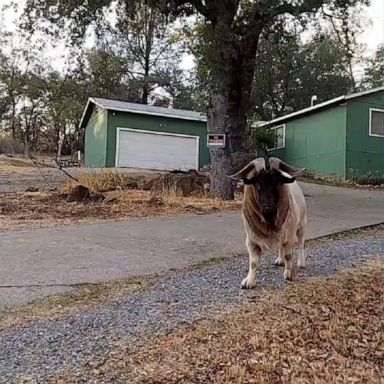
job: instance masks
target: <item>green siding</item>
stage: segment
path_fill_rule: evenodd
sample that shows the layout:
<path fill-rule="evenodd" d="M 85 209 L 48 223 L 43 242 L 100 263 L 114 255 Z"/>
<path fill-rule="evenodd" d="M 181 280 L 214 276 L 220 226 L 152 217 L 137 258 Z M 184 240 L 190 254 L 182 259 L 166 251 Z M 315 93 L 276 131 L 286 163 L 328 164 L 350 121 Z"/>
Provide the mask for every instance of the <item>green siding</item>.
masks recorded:
<path fill-rule="evenodd" d="M 85 165 L 91 167 L 106 167 L 107 152 L 106 154 L 107 146 L 107 117 L 108 115 L 106 110 L 101 109 L 100 111 L 94 110 L 87 124 L 85 132 Z"/>
<path fill-rule="evenodd" d="M 344 177 L 346 168 L 345 160 L 346 142 L 346 105 L 341 105 L 320 112 L 305 116 L 286 122 L 286 141 L 284 149 L 272 151 L 274 155 L 280 157 L 290 164 L 300 167 L 305 167 L 319 173 Z"/>
<path fill-rule="evenodd" d="M 376 94 L 352 100 L 348 102 L 347 115 L 347 153 L 346 157 L 347 169 L 347 175 L 350 179 L 354 176 L 360 176 L 372 173 L 384 174 L 384 138 L 380 137 L 374 137 L 369 135 L 370 108 L 384 109 L 384 91 Z"/>
<path fill-rule="evenodd" d="M 199 167 L 209 164 L 209 154 L 207 146 L 207 130 L 206 123 L 197 121 L 169 118 L 158 116 L 143 115 L 130 113 L 116 112 L 110 111 L 108 117 L 107 159 L 106 160 L 106 167 L 115 167 L 116 145 L 116 136 L 117 128 L 128 128 L 152 131 L 155 131 L 198 136 L 200 137 L 199 142 Z"/>

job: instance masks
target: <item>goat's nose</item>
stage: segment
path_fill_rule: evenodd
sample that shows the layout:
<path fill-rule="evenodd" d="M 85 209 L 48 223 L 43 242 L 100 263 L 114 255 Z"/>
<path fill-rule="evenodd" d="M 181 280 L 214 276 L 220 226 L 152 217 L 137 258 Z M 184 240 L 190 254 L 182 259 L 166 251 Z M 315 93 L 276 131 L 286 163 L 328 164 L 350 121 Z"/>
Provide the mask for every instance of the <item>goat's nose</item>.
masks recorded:
<path fill-rule="evenodd" d="M 271 206 L 265 206 L 263 210 L 264 217 L 265 216 L 271 217 L 276 215 L 277 211 L 275 207 Z"/>
<path fill-rule="evenodd" d="M 269 213 L 270 212 L 274 212 L 276 210 L 274 206 L 272 205 L 268 205 L 270 204 L 264 206 L 264 211 Z"/>

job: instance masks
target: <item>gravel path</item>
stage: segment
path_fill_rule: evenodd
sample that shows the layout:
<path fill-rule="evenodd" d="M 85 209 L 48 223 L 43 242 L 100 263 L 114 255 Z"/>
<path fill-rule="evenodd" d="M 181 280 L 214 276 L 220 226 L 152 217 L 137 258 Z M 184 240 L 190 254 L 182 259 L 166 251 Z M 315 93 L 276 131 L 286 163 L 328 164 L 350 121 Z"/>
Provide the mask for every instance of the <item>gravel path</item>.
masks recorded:
<path fill-rule="evenodd" d="M 282 285 L 282 269 L 272 266 L 273 257 L 263 258 L 257 289 L 250 291 L 239 290 L 240 281 L 247 271 L 247 257 L 242 257 L 191 271 L 172 272 L 154 279 L 154 283 L 151 288 L 126 298 L 106 304 L 97 309 L 84 313 L 79 312 L 62 320 L 45 320 L 30 324 L 18 329 L 9 329 L 0 333 L 0 383 L 44 383 L 53 378 L 61 371 L 75 373 L 81 371 L 85 364 L 101 362 L 117 342 L 140 342 L 155 335 L 167 333 L 179 325 L 192 322 L 207 316 L 213 312 L 229 308 L 257 296 L 263 288 L 278 287 Z M 384 236 L 380 233 L 354 239 L 323 241 L 312 244 L 307 253 L 308 268 L 300 273 L 300 279 L 331 274 L 348 267 L 358 264 L 383 253 L 384 247 Z"/>

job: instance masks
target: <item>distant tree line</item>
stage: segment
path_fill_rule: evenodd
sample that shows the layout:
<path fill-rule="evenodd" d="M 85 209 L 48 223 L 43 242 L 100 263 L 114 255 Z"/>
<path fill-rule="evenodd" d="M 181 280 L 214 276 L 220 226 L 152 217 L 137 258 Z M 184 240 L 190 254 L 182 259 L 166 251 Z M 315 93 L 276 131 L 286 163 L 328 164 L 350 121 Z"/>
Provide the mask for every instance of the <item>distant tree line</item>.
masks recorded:
<path fill-rule="evenodd" d="M 83 148 L 84 133 L 78 126 L 88 96 L 101 97 L 176 108 L 198 110 L 209 114 L 217 100 L 213 95 L 229 86 L 220 76 L 229 68 L 216 68 L 227 55 L 216 50 L 219 38 L 211 28 L 219 22 L 205 7 L 196 15 L 200 2 L 182 2 L 186 7 L 167 12 L 145 1 L 127 1 L 115 9 L 114 23 L 101 12 L 109 2 L 93 1 L 88 14 L 76 19 L 76 1 L 66 9 L 53 8 L 53 14 L 44 14 L 44 20 L 52 23 L 45 32 L 47 40 L 62 37 L 66 19 L 72 23 L 67 29 L 66 41 L 75 53 L 62 71 L 53 70 L 51 63 L 41 60 L 39 43 L 32 46 L 27 42 L 27 36 L 35 32 L 37 22 L 31 15 L 40 14 L 28 8 L 32 3 L 42 12 L 46 12 L 45 1 L 28 1 L 21 27 L 25 35 L 25 42 L 19 46 L 12 45 L 13 37 L 4 33 L 0 40 L 0 151 L 23 147 L 24 151 L 56 152 L 59 140 L 63 139 L 63 153 L 68 154 Z M 248 121 L 267 120 L 309 106 L 312 95 L 317 95 L 319 102 L 354 91 L 384 85 L 384 47 L 380 47 L 373 57 L 365 62 L 362 58 L 361 47 L 356 40 L 363 27 L 357 17 L 351 17 L 350 9 L 366 2 L 344 0 L 322 12 L 322 23 L 314 15 L 320 7 L 302 8 L 304 16 L 300 17 L 294 12 L 282 12 L 265 24 L 257 37 L 258 42 L 251 74 L 251 87 L 245 89 L 247 100 L 237 105 Z M 243 35 L 242 24 L 252 10 L 244 8 L 232 32 L 241 41 Z M 185 51 L 193 56 L 197 65 L 190 71 L 181 70 L 180 64 Z M 93 23 L 95 45 L 90 49 L 84 49 L 84 32 Z M 228 75 L 243 81 L 241 72 L 248 68 L 243 62 L 243 67 L 233 67 Z M 229 55 L 237 60 L 243 53 L 236 50 L 245 48 L 232 41 L 233 36 L 227 36 L 235 51 Z M 364 74 L 358 78 L 352 70 L 357 67 L 363 68 Z M 241 98 L 237 89 L 229 97 Z M 1 140 L 9 147 L 2 150 Z"/>

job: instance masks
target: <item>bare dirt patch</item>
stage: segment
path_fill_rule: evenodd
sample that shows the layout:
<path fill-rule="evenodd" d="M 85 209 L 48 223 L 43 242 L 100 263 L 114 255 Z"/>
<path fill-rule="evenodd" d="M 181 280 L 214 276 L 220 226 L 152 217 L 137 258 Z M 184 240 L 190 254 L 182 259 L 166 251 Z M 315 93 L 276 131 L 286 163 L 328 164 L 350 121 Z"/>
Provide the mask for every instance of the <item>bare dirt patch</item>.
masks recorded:
<path fill-rule="evenodd" d="M 216 317 L 184 327 L 169 335 L 157 338 L 138 346 L 117 345 L 104 362 L 94 367 L 91 363 L 83 373 L 81 378 L 68 376 L 57 379 L 54 383 L 99 382 L 121 382 L 155 384 L 184 383 L 325 383 L 330 384 L 343 383 L 382 383 L 384 356 L 383 320 L 384 314 L 384 263 L 382 259 L 337 276 L 316 279 L 304 284 L 288 286 L 284 291 L 266 293 L 262 299 Z"/>
<path fill-rule="evenodd" d="M 39 193 L 5 193 L 0 196 L 0 231 L 27 229 L 33 227 L 46 227 L 58 225 L 66 225 L 78 223 L 88 223 L 111 220 L 160 216 L 171 216 L 191 214 L 206 214 L 221 211 L 240 209 L 241 201 L 225 202 L 210 198 L 202 197 L 195 197 L 155 196 L 150 192 L 137 190 L 105 192 L 106 200 L 102 202 L 68 203 L 62 194 L 45 192 Z"/>
<path fill-rule="evenodd" d="M 84 223 L 92 223 L 101 221 L 160 216 L 173 216 L 191 214 L 206 214 L 218 211 L 235 210 L 240 209 L 240 198 L 233 202 L 223 202 L 199 193 L 191 197 L 178 196 L 177 191 L 144 191 L 143 186 L 150 180 L 159 176 L 159 172 L 144 171 L 127 169 L 121 170 L 115 170 L 76 168 L 66 170 L 78 181 L 72 180 L 62 172 L 51 164 L 46 167 L 34 164 L 31 160 L 22 158 L 11 158 L 0 156 L 0 231 L 17 230 Z M 106 200 L 67 203 L 66 196 L 75 186 L 80 184 L 86 186 L 92 194 L 100 196 Z M 29 188 L 34 192 L 26 192 Z"/>

